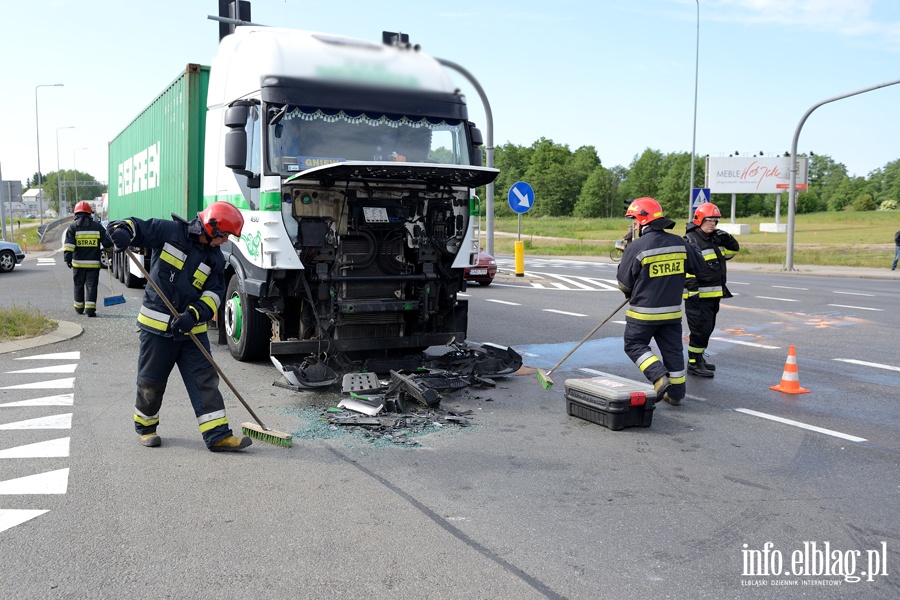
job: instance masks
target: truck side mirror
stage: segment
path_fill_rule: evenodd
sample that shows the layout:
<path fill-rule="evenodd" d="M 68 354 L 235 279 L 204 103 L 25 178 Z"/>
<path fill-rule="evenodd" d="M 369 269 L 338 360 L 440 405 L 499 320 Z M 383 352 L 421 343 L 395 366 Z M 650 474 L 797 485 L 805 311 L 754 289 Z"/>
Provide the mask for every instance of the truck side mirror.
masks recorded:
<path fill-rule="evenodd" d="M 251 180 L 255 174 L 247 169 L 248 151 L 248 135 L 247 131 L 250 108 L 254 103 L 247 101 L 238 101 L 225 109 L 224 116 L 224 125 L 228 128 L 224 142 L 224 163 L 226 167 L 232 169 L 235 173 L 246 176 Z"/>
<path fill-rule="evenodd" d="M 226 167 L 244 175 L 249 176 L 253 174 L 246 170 L 247 148 L 247 138 L 246 131 L 242 128 L 233 128 L 228 131 L 225 136 L 225 146 L 224 161 Z"/>
<path fill-rule="evenodd" d="M 484 159 L 482 150 L 480 146 L 477 146 L 472 149 L 471 165 L 476 166 L 484 166 Z"/>
<path fill-rule="evenodd" d="M 235 103 L 234 105 L 230 106 L 225 110 L 224 125 L 229 128 L 244 128 L 246 124 L 248 116 L 248 105 L 241 103 Z"/>
<path fill-rule="evenodd" d="M 472 146 L 483 146 L 483 137 L 481 131 L 476 127 L 472 126 L 470 129 L 470 133 L 472 140 Z"/>

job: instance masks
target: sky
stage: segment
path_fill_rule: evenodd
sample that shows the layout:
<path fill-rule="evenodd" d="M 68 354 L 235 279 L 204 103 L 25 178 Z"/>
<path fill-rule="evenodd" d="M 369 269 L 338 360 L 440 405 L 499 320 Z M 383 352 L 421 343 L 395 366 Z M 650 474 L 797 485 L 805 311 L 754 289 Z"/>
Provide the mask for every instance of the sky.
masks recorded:
<path fill-rule="evenodd" d="M 647 148 L 668 152 L 690 152 L 693 145 L 698 156 L 780 155 L 789 150 L 794 134 L 806 111 L 819 102 L 900 79 L 900 2 L 889 0 L 496 0 L 487 1 L 372 0 L 252 0 L 253 23 L 333 33 L 380 42 L 382 30 L 405 32 L 425 53 L 460 64 L 476 77 L 491 103 L 494 147 L 509 143 L 527 147 L 542 137 L 574 149 L 593 145 L 604 167 L 627 166 Z M 218 44 L 218 24 L 207 17 L 217 13 L 217 0 L 154 0 L 142 3 L 117 0 L 4 0 L 4 26 L 0 32 L 0 114 L 7 115 L 0 134 L 0 171 L 4 180 L 26 180 L 38 170 L 38 134 L 42 173 L 74 168 L 107 182 L 107 144 L 191 62 L 209 65 Z M 825 104 L 811 113 L 800 132 L 798 152 L 830 155 L 853 175 L 862 176 L 900 158 L 900 83 Z M 451 78 L 467 96 L 471 117 L 487 136 L 484 108 L 476 91 L 464 77 L 451 70 Z"/>

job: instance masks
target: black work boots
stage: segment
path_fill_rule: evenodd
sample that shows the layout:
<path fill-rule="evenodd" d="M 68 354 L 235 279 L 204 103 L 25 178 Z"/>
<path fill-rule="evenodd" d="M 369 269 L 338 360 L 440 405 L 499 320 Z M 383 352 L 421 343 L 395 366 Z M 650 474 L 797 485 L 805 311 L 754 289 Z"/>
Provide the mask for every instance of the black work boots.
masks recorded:
<path fill-rule="evenodd" d="M 702 353 L 689 353 L 688 366 L 688 373 L 696 376 L 710 378 L 714 377 L 715 366 L 707 364 Z"/>

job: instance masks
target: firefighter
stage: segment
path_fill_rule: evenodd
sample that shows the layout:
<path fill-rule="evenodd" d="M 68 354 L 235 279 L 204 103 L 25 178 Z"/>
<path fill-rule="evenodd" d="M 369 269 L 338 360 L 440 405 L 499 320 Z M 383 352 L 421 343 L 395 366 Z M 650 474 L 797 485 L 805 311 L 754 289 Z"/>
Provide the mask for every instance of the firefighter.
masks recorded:
<path fill-rule="evenodd" d="M 705 265 L 695 276 L 689 275 L 686 281 L 685 300 L 685 311 L 690 332 L 688 348 L 688 373 L 701 377 L 714 378 L 715 365 L 706 361 L 704 355 L 711 335 L 715 327 L 721 299 L 733 297 L 726 287 L 726 261 L 732 258 L 740 249 L 738 241 L 730 233 L 716 228 L 722 213 L 715 204 L 707 202 L 700 205 L 694 213 L 693 220 L 686 225 L 685 239 L 698 247 L 703 257 Z"/>
<path fill-rule="evenodd" d="M 617 270 L 618 286 L 629 300 L 624 337 L 624 351 L 654 386 L 658 400 L 664 400 L 674 406 L 680 405 L 686 394 L 682 333 L 682 295 L 686 273 L 694 273 L 702 268 L 702 259 L 698 250 L 682 238 L 664 230 L 674 228 L 675 222 L 665 217 L 660 204 L 652 198 L 642 197 L 631 202 L 624 216 L 632 218 L 635 226 L 635 240 L 627 247 Z M 651 339 L 655 340 L 661 356 L 657 356 L 649 346 Z"/>
<path fill-rule="evenodd" d="M 208 352 L 210 347 L 206 323 L 214 317 L 225 291 L 224 269 L 225 263 L 220 247 L 231 235 L 240 236 L 244 220 L 239 210 L 227 202 L 216 201 L 188 222 L 173 214 L 171 220 L 130 218 L 109 223 L 108 231 L 117 251 L 133 246 L 153 248 L 150 276 L 180 314 L 174 318 L 165 303 L 149 284 L 146 288 L 137 320 L 140 340 L 134 425 L 142 446 L 159 447 L 162 441 L 157 433 L 161 404 L 172 369 L 177 365 L 194 410 L 202 437 L 208 449 L 214 452 L 243 450 L 253 442 L 249 437 L 239 438 L 233 435 L 227 420 L 217 372 L 187 334 L 192 332 Z"/>
<path fill-rule="evenodd" d="M 67 228 L 64 240 L 63 255 L 66 265 L 73 270 L 74 290 L 74 309 L 79 314 L 85 314 L 89 317 L 96 317 L 96 303 L 98 292 L 99 271 L 101 267 L 101 252 L 110 251 L 113 245 L 104 228 L 92 218 L 92 209 L 86 201 L 80 201 L 75 206 L 73 223 Z"/>

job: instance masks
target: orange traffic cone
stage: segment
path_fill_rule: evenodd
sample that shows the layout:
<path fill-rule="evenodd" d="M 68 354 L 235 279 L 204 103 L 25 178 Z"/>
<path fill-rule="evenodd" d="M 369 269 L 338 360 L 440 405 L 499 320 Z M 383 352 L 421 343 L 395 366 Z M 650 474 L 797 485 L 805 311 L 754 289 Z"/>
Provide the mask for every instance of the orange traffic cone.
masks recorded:
<path fill-rule="evenodd" d="M 788 354 L 780 384 L 774 386 L 770 386 L 770 389 L 790 394 L 796 394 L 809 393 L 808 389 L 800 387 L 799 380 L 798 369 L 796 361 L 796 354 L 794 345 L 790 345 Z"/>

